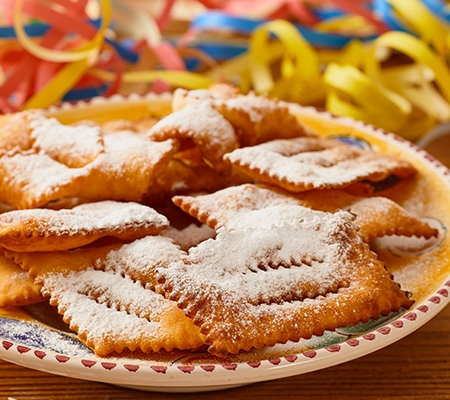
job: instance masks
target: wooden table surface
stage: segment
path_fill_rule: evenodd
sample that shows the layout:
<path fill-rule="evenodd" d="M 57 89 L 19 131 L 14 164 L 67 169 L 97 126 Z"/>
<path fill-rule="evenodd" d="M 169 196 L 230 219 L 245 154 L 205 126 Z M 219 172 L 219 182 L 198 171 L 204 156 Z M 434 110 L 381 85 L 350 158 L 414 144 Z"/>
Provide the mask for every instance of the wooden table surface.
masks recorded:
<path fill-rule="evenodd" d="M 326 369 L 298 376 L 255 384 L 216 392 L 188 394 L 172 394 L 143 392 L 121 388 L 106 384 L 79 380 L 43 373 L 0 361 L 0 399 L 32 400 L 55 400 L 74 399 L 81 400 L 156 399 L 247 399 L 328 399 L 337 400 L 352 399 L 402 399 L 433 400 L 450 399 L 450 305 L 430 321 L 412 334 L 383 349 L 355 360 Z"/>
<path fill-rule="evenodd" d="M 260 400 L 277 398 L 290 399 L 329 399 L 336 400 L 353 399 L 368 399 L 435 400 L 450 399 L 450 305 L 422 327 L 407 337 L 383 349 L 355 360 L 330 368 L 298 376 L 254 384 L 238 388 L 214 392 L 189 394 L 172 394 L 141 392 L 117 387 L 107 384 L 79 380 L 49 374 L 25 368 L 0 360 L 0 400 L 57 400 L 72 399 L 83 400 L 156 399 L 225 399 L 256 399 Z M 450 143 L 445 143 L 446 152 L 440 142 L 435 154 L 450 167 Z M 430 153 L 435 151 L 430 147 Z"/>

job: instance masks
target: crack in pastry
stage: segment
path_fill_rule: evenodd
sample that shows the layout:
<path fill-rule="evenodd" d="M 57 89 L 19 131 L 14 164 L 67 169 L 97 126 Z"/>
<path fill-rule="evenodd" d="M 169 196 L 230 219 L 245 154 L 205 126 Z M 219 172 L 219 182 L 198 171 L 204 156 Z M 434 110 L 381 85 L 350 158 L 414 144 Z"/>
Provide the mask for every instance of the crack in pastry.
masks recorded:
<path fill-rule="evenodd" d="M 301 137 L 292 139 L 280 139 L 249 147 L 239 148 L 225 155 L 224 159 L 257 181 L 263 182 L 279 186 L 291 192 L 299 192 L 314 189 L 345 188 L 361 181 L 381 181 L 391 175 L 395 175 L 403 179 L 413 176 L 416 172 L 415 168 L 408 162 L 389 155 L 381 154 L 371 150 L 365 150 L 328 138 Z"/>
<path fill-rule="evenodd" d="M 335 212 L 339 209 L 347 210 L 356 215 L 355 223 L 358 227 L 364 241 L 368 243 L 379 237 L 387 235 L 412 236 L 423 237 L 427 239 L 438 236 L 438 230 L 410 213 L 398 204 L 388 198 L 379 196 L 373 197 L 363 197 L 355 196 L 340 190 L 331 189 L 325 190 L 314 190 L 297 193 L 291 193 L 274 186 L 262 184 L 245 184 L 238 186 L 229 187 L 213 193 L 194 196 L 174 196 L 172 200 L 177 206 L 214 230 L 224 226 L 228 229 L 236 229 L 244 226 L 245 214 L 253 210 L 257 210 L 277 205 L 299 205 L 321 211 Z"/>
<path fill-rule="evenodd" d="M 277 226 L 267 226 L 262 222 L 257 227 L 227 232 L 224 228 L 219 229 L 216 240 L 208 240 L 190 250 L 188 259 L 158 270 L 158 279 L 164 285 L 159 290 L 169 295 L 201 329 L 209 346 L 208 351 L 216 356 L 223 356 L 288 341 L 296 341 L 316 335 L 322 335 L 324 331 L 367 321 L 411 305 L 412 302 L 394 281 L 384 265 L 362 240 L 355 225 L 351 221 L 355 217 L 343 210 L 333 214 L 305 209 L 302 220 L 294 222 L 279 222 Z M 312 268 L 303 266 L 299 270 L 306 271 L 302 284 L 299 279 L 296 285 L 282 273 L 292 273 L 292 258 L 297 259 L 297 263 L 306 256 L 314 267 L 313 277 L 306 272 Z M 274 262 L 282 262 L 287 268 L 278 268 L 282 281 L 273 280 L 271 273 L 267 274 L 257 266 L 269 258 Z M 319 285 L 313 293 L 303 294 L 303 283 L 308 284 L 310 277 Z M 257 270 L 246 283 L 245 270 Z M 315 263 L 315 259 L 322 259 L 322 263 Z M 280 301 L 288 293 L 292 296 Z M 258 274 L 265 275 L 259 280 Z"/>
<path fill-rule="evenodd" d="M 21 252 L 66 250 L 83 246 L 93 242 L 98 239 L 109 236 L 130 241 L 149 235 L 157 234 L 170 225 L 168 219 L 149 207 L 136 203 L 128 202 L 124 203 L 113 201 L 103 201 L 83 204 L 70 209 L 53 210 L 49 209 L 14 210 L 0 215 L 0 245 L 10 250 Z"/>

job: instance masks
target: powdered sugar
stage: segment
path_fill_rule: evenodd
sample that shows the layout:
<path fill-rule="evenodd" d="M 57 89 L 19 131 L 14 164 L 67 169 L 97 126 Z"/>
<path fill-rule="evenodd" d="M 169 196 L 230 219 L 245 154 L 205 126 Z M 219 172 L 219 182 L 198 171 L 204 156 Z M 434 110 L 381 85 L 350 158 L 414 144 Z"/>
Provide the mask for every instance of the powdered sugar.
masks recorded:
<path fill-rule="evenodd" d="M 149 137 L 157 137 L 164 131 L 169 130 L 173 132 L 178 131 L 177 135 L 184 135 L 191 138 L 195 141 L 197 140 L 214 148 L 233 149 L 236 144 L 236 140 L 233 126 L 217 111 L 213 108 L 209 102 L 200 101 L 188 104 L 179 111 L 173 113 L 161 120 L 150 129 L 148 133 Z"/>
<path fill-rule="evenodd" d="M 105 260 L 98 260 L 95 266 L 98 269 L 109 271 L 123 275 L 129 275 L 133 280 L 151 284 L 155 281 L 154 277 L 156 268 L 165 268 L 171 263 L 183 259 L 186 255 L 171 239 L 161 236 L 147 236 L 143 238 L 122 246 L 117 250 L 110 251 Z"/>
<path fill-rule="evenodd" d="M 299 206 L 274 206 L 261 210 L 249 211 L 246 218 L 241 218 L 242 227 L 234 226 L 237 230 L 229 231 L 224 228 L 219 228 L 216 239 L 209 239 L 190 249 L 188 258 L 184 264 L 172 265 L 162 273 L 167 277 L 171 277 L 173 267 L 176 275 L 182 267 L 187 274 L 194 274 L 200 280 L 207 280 L 222 288 L 226 292 L 241 292 L 252 303 L 299 299 L 306 297 L 314 297 L 334 290 L 351 276 L 344 264 L 349 245 L 345 240 L 347 230 L 356 231 L 356 227 L 350 224 L 354 217 L 345 212 L 330 214 L 312 210 Z"/>
<path fill-rule="evenodd" d="M 97 232 L 133 229 L 152 227 L 158 227 L 161 229 L 169 225 L 167 218 L 149 207 L 136 203 L 129 202 L 125 203 L 110 201 L 101 201 L 103 202 L 89 203 L 80 205 L 71 209 L 62 209 L 58 211 L 48 209 L 16 210 L 1 214 L 0 217 L 0 223 L 5 224 L 10 224 L 19 222 L 26 223 L 31 220 L 35 221 L 39 221 L 39 229 L 46 233 L 57 233 L 61 235 L 75 235 L 84 234 L 88 232 Z M 2 226 L 3 230 L 8 229 L 7 226 Z"/>
<path fill-rule="evenodd" d="M 252 123 L 256 124 L 262 121 L 266 116 L 270 112 L 277 110 L 280 106 L 272 99 L 262 96 L 257 96 L 253 94 L 250 94 L 246 96 L 240 95 L 224 100 L 226 107 L 231 110 L 242 111 L 247 115 Z M 214 103 L 220 104 L 222 101 L 217 101 Z"/>
<path fill-rule="evenodd" d="M 167 237 L 172 238 L 177 245 L 179 245 L 181 249 L 186 250 L 192 247 L 197 245 L 203 241 L 210 238 L 214 237 L 216 233 L 214 230 L 205 225 L 199 226 L 195 224 L 191 224 L 186 227 L 180 230 L 175 228 L 171 226 L 164 230 L 160 235 Z"/>
<path fill-rule="evenodd" d="M 30 122 L 31 131 L 30 137 L 33 142 L 32 146 L 37 152 L 41 152 L 50 156 L 56 160 L 72 168 L 81 167 L 93 161 L 100 153 L 104 151 L 102 135 L 99 126 L 93 126 L 85 125 L 70 126 L 64 125 L 54 118 L 47 118 L 43 116 L 38 116 Z"/>
<path fill-rule="evenodd" d="M 255 173 L 262 178 L 275 179 L 281 185 L 287 184 L 290 190 L 300 190 L 330 187 L 344 187 L 359 180 L 370 179 L 373 175 L 377 180 L 381 180 L 397 170 L 413 175 L 414 171 L 413 167 L 402 161 L 391 157 L 382 155 L 368 150 L 363 150 L 327 139 L 298 138 L 290 140 L 276 140 L 255 146 L 236 149 L 231 153 L 225 155 L 225 159 L 235 165 L 243 168 L 244 172 L 251 174 Z"/>
<path fill-rule="evenodd" d="M 71 328 L 76 330 L 81 337 L 85 337 L 88 344 L 96 343 L 96 347 L 107 346 L 111 343 L 116 343 L 113 348 L 120 352 L 126 346 L 132 349 L 136 348 L 144 336 L 148 342 L 161 336 L 160 332 L 161 326 L 158 321 L 150 321 L 146 318 L 154 318 L 158 313 L 162 313 L 169 302 L 165 301 L 163 297 L 143 287 L 127 278 L 101 271 L 87 270 L 76 273 L 71 273 L 66 276 L 51 274 L 42 277 L 44 287 L 43 292 L 51 295 L 53 299 L 57 299 L 59 309 L 64 312 L 64 319 L 70 322 Z"/>

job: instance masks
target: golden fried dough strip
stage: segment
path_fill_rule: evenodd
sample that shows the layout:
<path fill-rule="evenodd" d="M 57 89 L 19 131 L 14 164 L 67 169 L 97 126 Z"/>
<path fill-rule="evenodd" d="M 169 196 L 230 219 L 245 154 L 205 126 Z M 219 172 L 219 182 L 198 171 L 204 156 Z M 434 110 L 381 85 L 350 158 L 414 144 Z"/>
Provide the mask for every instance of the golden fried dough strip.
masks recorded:
<path fill-rule="evenodd" d="M 102 201 L 102 202 L 82 204 L 71 209 L 52 210 L 48 209 L 16 210 L 0 214 L 0 245 L 10 250 L 21 252 L 65 250 L 83 246 L 105 236 L 110 236 L 129 241 L 149 235 L 157 234 L 170 225 L 167 218 L 146 206 L 131 202 L 123 203 L 112 201 Z"/>
<path fill-rule="evenodd" d="M 16 154 L 12 156 L 5 155 L 0 158 L 0 176 L 6 177 L 0 180 L 0 201 L 10 205 L 16 209 L 34 208 L 43 206 L 49 202 L 58 199 L 66 197 L 78 197 L 78 193 L 83 189 L 82 182 L 85 179 L 88 172 L 85 168 L 70 168 L 56 161 L 44 154 Z"/>
<path fill-rule="evenodd" d="M 87 172 L 83 177 L 77 193 L 74 197 L 79 197 L 93 201 L 106 200 L 135 201 L 139 202 L 160 173 L 164 170 L 171 158 L 178 148 L 178 143 L 171 139 L 160 142 L 156 142 L 145 139 L 144 134 L 139 134 L 126 131 L 110 132 L 104 136 L 105 153 L 98 156 L 95 161 L 86 166 Z"/>
<path fill-rule="evenodd" d="M 379 182 L 392 175 L 404 179 L 417 173 L 414 167 L 406 161 L 402 160 L 390 155 L 381 154 L 374 151 L 364 150 L 332 139 L 305 137 L 299 138 L 275 140 L 251 147 L 239 148 L 224 156 L 223 158 L 256 180 L 282 187 L 288 191 L 297 192 L 314 189 L 339 188 L 344 188 L 361 181 Z"/>
<path fill-rule="evenodd" d="M 123 249 L 117 246 L 108 246 L 97 248 L 85 248 L 71 251 L 48 253 L 15 253 L 7 251 L 7 255 L 22 265 L 37 282 L 43 286 L 42 293 L 50 298 L 50 303 L 57 307 L 65 322 L 100 356 L 105 356 L 114 352 L 119 353 L 126 349 L 134 351 L 139 349 L 143 352 L 178 349 L 196 349 L 205 343 L 199 330 L 175 303 L 149 289 L 146 281 L 136 280 L 124 272 L 132 268 L 122 265 L 122 260 L 133 265 L 133 258 L 139 265 L 139 256 L 145 257 L 147 271 L 151 266 L 148 262 L 152 260 L 160 267 L 171 260 L 166 250 L 172 251 L 180 259 L 180 250 L 167 239 L 154 237 L 155 241 L 143 239 L 139 254 L 132 251 L 140 247 L 124 245 Z M 159 242 L 162 248 L 148 247 Z"/>
<path fill-rule="evenodd" d="M 173 154 L 178 148 L 177 141 L 169 140 L 162 142 L 153 142 L 145 139 L 143 134 L 137 134 L 126 132 L 113 132 L 104 136 L 105 151 L 97 156 L 95 160 L 79 168 L 70 168 L 45 154 L 34 154 L 30 152 L 24 154 L 6 155 L 0 158 L 0 175 L 8 178 L 0 181 L 0 201 L 19 209 L 42 207 L 48 203 L 63 198 L 80 198 L 91 201 L 108 200 L 117 200 L 140 201 L 143 196 L 160 171 L 166 166 Z"/>
<path fill-rule="evenodd" d="M 385 197 L 371 197 L 356 199 L 344 208 L 357 215 L 355 222 L 360 228 L 360 232 L 363 237 L 365 242 L 369 243 L 378 237 L 389 235 L 425 237 L 423 238 L 427 239 L 438 236 L 438 230 L 427 223 L 410 214 L 402 207 L 393 201 Z"/>
<path fill-rule="evenodd" d="M 53 118 L 48 118 L 36 111 L 26 111 L 0 117 L 0 156 L 7 154 L 11 155 L 18 153 L 31 152 L 45 154 L 57 161 L 72 168 L 82 167 L 95 159 L 103 150 L 103 141 L 99 127 L 82 124 L 75 126 L 65 126 Z"/>
<path fill-rule="evenodd" d="M 170 296 L 200 328 L 210 346 L 208 352 L 218 356 L 264 346 L 323 334 L 324 330 L 331 330 L 375 318 L 411 305 L 411 301 L 391 278 L 384 265 L 361 239 L 356 226 L 351 222 L 354 217 L 345 211 L 330 214 L 304 208 L 302 219 L 288 220 L 295 206 L 285 206 L 287 211 L 280 214 L 279 205 L 275 215 L 282 215 L 275 226 L 272 217 L 265 219 L 259 214 L 260 224 L 252 228 L 227 232 L 224 228 L 219 229 L 217 239 L 209 240 L 190 250 L 188 259 L 172 264 L 167 268 L 158 269 L 159 281 L 164 285 L 157 290 L 168 292 Z M 271 212 L 270 207 L 260 211 Z"/>
<path fill-rule="evenodd" d="M 227 186 L 228 181 L 216 171 L 203 162 L 199 164 L 191 166 L 187 165 L 183 162 L 176 159 L 171 159 L 165 170 L 161 172 L 153 183 L 149 188 L 142 201 L 149 204 L 161 203 L 168 200 L 173 196 L 177 194 L 197 192 L 212 192 Z"/>
<path fill-rule="evenodd" d="M 229 169 L 229 165 L 223 163 L 222 160 L 223 155 L 233 150 L 237 147 L 237 142 L 233 126 L 216 110 L 213 108 L 209 102 L 195 102 L 187 104 L 184 108 L 163 118 L 148 131 L 148 138 L 159 141 L 171 138 L 182 139 L 190 139 L 198 148 L 205 161 L 218 171 L 223 171 Z"/>
<path fill-rule="evenodd" d="M 217 83 L 212 85 L 207 89 L 203 89 L 189 90 L 181 88 L 178 88 L 174 91 L 172 99 L 172 111 L 178 111 L 185 107 L 189 103 L 200 101 L 216 99 L 221 99 L 223 100 L 235 97 L 239 95 L 239 90 L 237 87 L 227 83 Z"/>
<path fill-rule="evenodd" d="M 12 306 L 23 306 L 43 301 L 46 299 L 40 294 L 41 285 L 35 284 L 33 279 L 29 277 L 27 272 L 22 270 L 16 263 L 2 255 L 0 255 L 0 307 L 2 308 Z"/>
<path fill-rule="evenodd" d="M 216 84 L 207 89 L 193 90 L 177 89 L 174 93 L 172 107 L 174 111 L 180 110 L 187 105 L 197 102 L 208 102 L 215 108 L 235 127 L 241 147 L 254 145 L 278 138 L 289 138 L 312 135 L 290 111 L 284 103 L 276 99 L 270 99 L 264 95 L 259 96 L 252 93 L 245 95 L 241 95 L 236 87 L 228 84 Z"/>
<path fill-rule="evenodd" d="M 219 190 L 213 193 L 192 196 L 186 195 L 177 195 L 172 198 L 173 203 L 187 213 L 213 229 L 217 229 L 224 226 L 228 227 L 228 222 L 233 218 L 239 219 L 239 216 L 249 211 L 277 205 L 296 205 L 300 203 L 294 195 L 287 192 L 274 186 L 271 187 L 257 184 L 243 184 L 238 186 L 233 186 Z"/>
<path fill-rule="evenodd" d="M 377 237 L 388 235 L 411 236 L 423 237 L 427 239 L 437 236 L 438 231 L 427 223 L 421 220 L 390 199 L 383 197 L 358 197 L 339 190 L 313 190 L 294 194 L 273 186 L 261 184 L 257 185 L 247 184 L 231 187 L 210 194 L 194 196 L 173 196 L 173 202 L 183 210 L 214 229 L 224 226 L 228 229 L 236 229 L 243 227 L 243 219 L 247 212 L 277 205 L 289 205 L 297 204 L 317 210 L 335 212 L 339 209 L 347 210 L 356 215 L 355 223 L 359 228 L 365 242 L 369 243 Z"/>
<path fill-rule="evenodd" d="M 270 99 L 264 95 L 258 96 L 252 93 L 245 95 L 239 95 L 226 99 L 214 99 L 212 102 L 214 106 L 235 128 L 239 138 L 240 147 L 251 146 L 269 141 L 275 139 L 302 137 L 312 135 L 290 111 L 288 107 L 281 101 L 274 99 Z"/>

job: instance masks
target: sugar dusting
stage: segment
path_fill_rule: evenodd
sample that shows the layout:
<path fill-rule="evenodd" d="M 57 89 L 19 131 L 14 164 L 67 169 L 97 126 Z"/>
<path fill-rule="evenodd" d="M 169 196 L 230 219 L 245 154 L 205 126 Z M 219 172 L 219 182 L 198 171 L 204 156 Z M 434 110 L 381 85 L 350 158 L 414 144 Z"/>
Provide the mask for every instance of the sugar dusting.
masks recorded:
<path fill-rule="evenodd" d="M 173 239 L 176 244 L 180 246 L 181 249 L 186 250 L 199 244 L 202 242 L 215 236 L 216 232 L 212 229 L 205 225 L 199 226 L 195 224 L 191 224 L 186 227 L 182 229 L 178 229 L 174 227 L 170 226 L 161 233 L 161 235 L 169 238 Z"/>
<path fill-rule="evenodd" d="M 102 201 L 94 203 L 88 203 L 77 206 L 72 209 L 62 209 L 57 211 L 48 209 L 14 210 L 0 215 L 0 223 L 5 225 L 17 223 L 22 224 L 28 222 L 38 222 L 40 230 L 49 233 L 53 233 L 73 235 L 89 232 L 109 231 L 131 229 L 155 227 L 163 228 L 169 225 L 167 218 L 149 207 L 136 203 L 130 202 Z M 2 229 L 7 229 L 7 226 L 3 226 Z"/>
<path fill-rule="evenodd" d="M 33 142 L 33 147 L 36 151 L 46 154 L 70 167 L 82 167 L 95 159 L 97 155 L 104 151 L 102 135 L 99 127 L 86 125 L 69 126 L 61 124 L 56 118 L 47 118 L 43 116 L 38 116 L 30 122 L 31 131 L 30 136 Z"/>
<path fill-rule="evenodd" d="M 360 149 L 330 140 L 313 138 L 298 138 L 290 140 L 276 140 L 255 146 L 236 149 L 224 157 L 233 164 L 246 167 L 250 170 L 267 172 L 268 176 L 281 180 L 313 188 L 322 188 L 331 185 L 338 187 L 369 177 L 373 174 L 379 174 L 401 167 L 407 169 L 408 165 L 400 160 L 379 154 L 372 151 Z"/>
<path fill-rule="evenodd" d="M 148 135 L 150 138 L 154 137 L 158 138 L 160 135 L 164 135 L 166 131 L 175 132 L 179 135 L 184 135 L 198 141 L 213 148 L 217 148 L 226 150 L 235 148 L 236 143 L 236 139 L 233 126 L 216 110 L 213 108 L 209 102 L 201 101 L 188 104 L 179 111 L 174 112 L 157 123 L 149 130 Z"/>
<path fill-rule="evenodd" d="M 236 230 L 219 229 L 216 238 L 207 240 L 189 250 L 189 256 L 185 264 L 186 273 L 194 274 L 198 280 L 209 280 L 226 293 L 233 292 L 245 294 L 251 303 L 278 301 L 294 291 L 296 298 L 301 299 L 333 291 L 349 277 L 348 272 L 343 266 L 348 245 L 341 241 L 329 239 L 343 234 L 354 217 L 344 211 L 332 214 L 312 210 L 300 206 L 280 205 L 259 210 L 251 211 L 238 219 L 241 225 L 230 223 Z M 162 273 L 168 278 L 172 275 L 172 265 Z M 175 275 L 179 273 L 180 263 L 174 270 Z M 187 287 L 188 292 L 194 289 Z"/>

